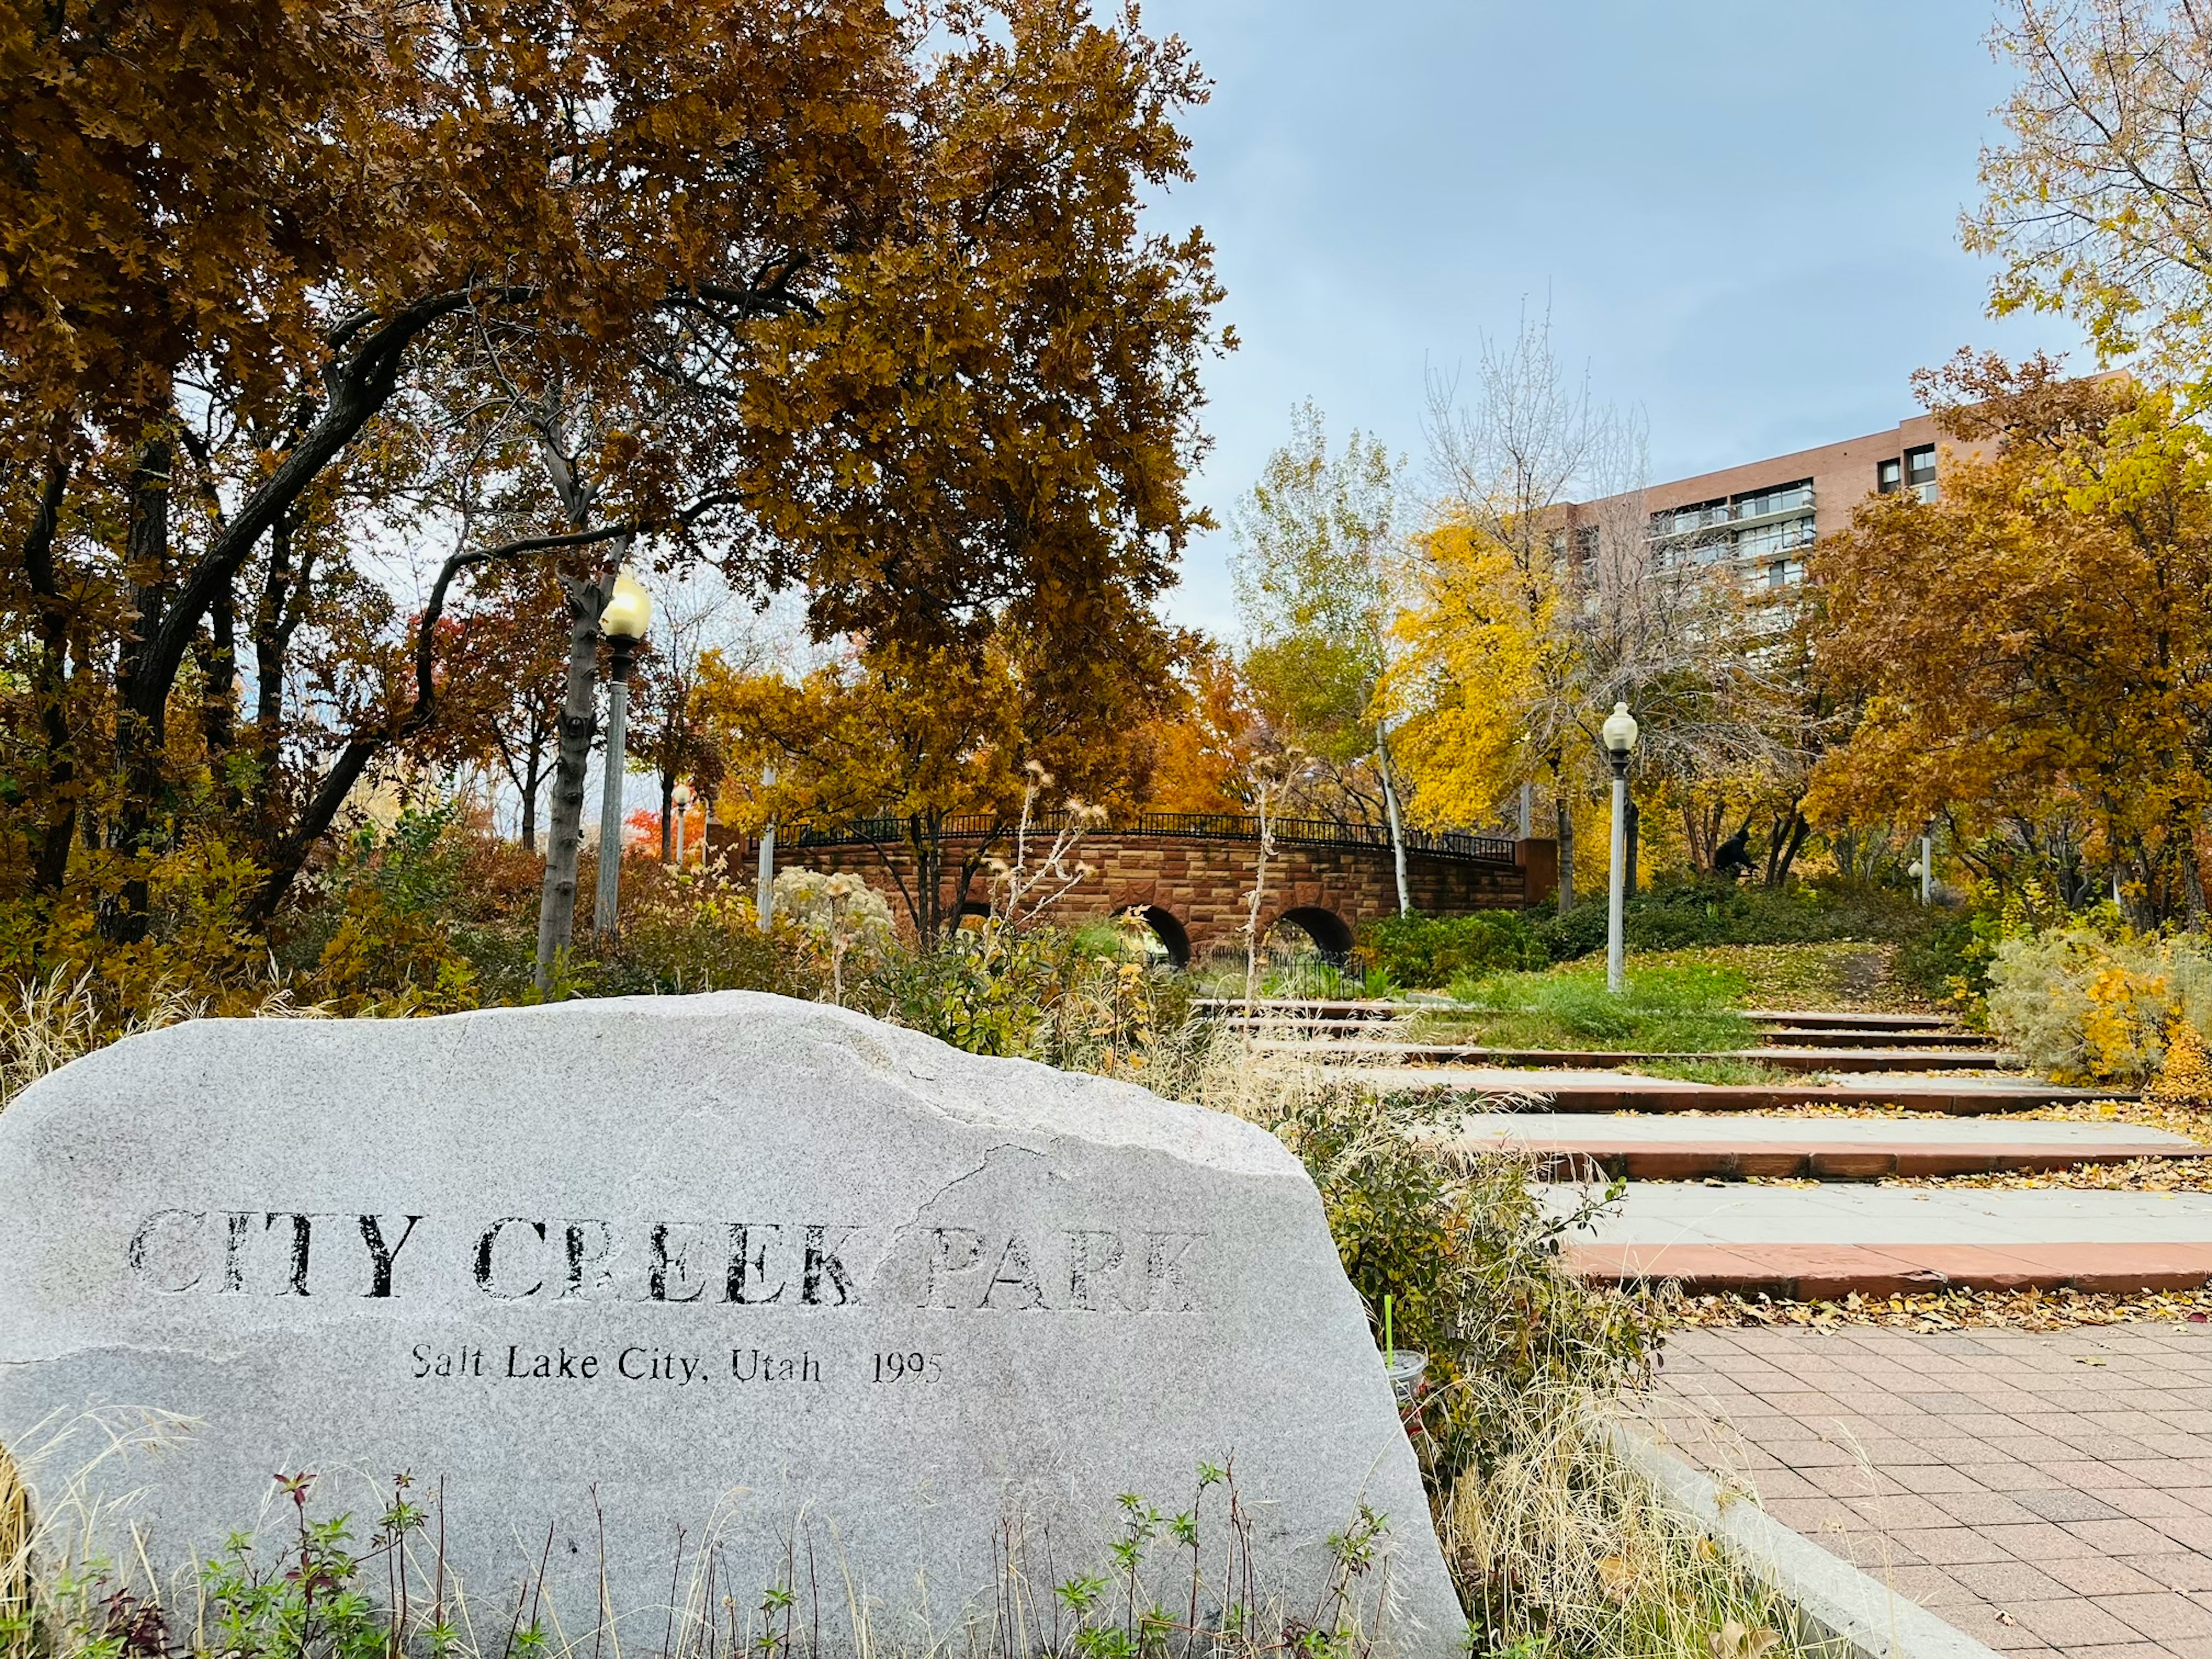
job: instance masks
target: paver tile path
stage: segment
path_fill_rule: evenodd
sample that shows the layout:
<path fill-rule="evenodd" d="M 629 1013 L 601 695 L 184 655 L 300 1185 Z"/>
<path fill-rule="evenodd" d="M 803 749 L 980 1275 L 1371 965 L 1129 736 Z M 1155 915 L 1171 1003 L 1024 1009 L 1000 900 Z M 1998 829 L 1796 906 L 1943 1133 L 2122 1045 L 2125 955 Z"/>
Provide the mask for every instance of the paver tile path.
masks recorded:
<path fill-rule="evenodd" d="M 1645 1414 L 1665 1443 L 1716 1473 L 1740 1477 L 1777 1518 L 1988 1645 L 2011 1654 L 2063 1653 L 2081 1659 L 2212 1659 L 2212 1325 L 2147 1324 L 2044 1333 L 1983 1331 L 1921 1334 L 1877 1328 L 1691 1330 L 1674 1336 Z"/>

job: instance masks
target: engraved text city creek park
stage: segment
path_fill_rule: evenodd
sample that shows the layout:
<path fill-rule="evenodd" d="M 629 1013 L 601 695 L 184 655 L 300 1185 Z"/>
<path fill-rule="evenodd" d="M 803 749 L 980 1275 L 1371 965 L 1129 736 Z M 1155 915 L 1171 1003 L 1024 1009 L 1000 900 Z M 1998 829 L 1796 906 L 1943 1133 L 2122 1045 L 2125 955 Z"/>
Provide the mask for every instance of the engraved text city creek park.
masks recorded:
<path fill-rule="evenodd" d="M 828 1223 L 652 1221 L 624 1226 L 598 1218 L 492 1217 L 442 1228 L 426 1215 L 174 1208 L 149 1213 L 126 1243 L 127 1267 L 138 1284 L 159 1295 L 437 1301 L 445 1313 L 466 1306 L 574 1308 L 594 1304 L 718 1304 L 766 1309 L 866 1306 L 856 1261 L 871 1229 Z M 1198 1310 L 1201 1233 L 1072 1228 L 1020 1233 L 928 1225 L 908 1230 L 892 1246 L 913 1270 L 888 1279 L 902 1287 L 883 1310 L 1152 1315 Z M 629 1381 L 683 1388 L 702 1382 L 823 1382 L 824 1356 L 733 1346 L 726 1364 L 674 1346 L 422 1342 L 410 1345 L 406 1359 L 414 1378 Z M 829 1362 L 849 1381 L 927 1385 L 945 1376 L 944 1354 L 903 1344 Z"/>
<path fill-rule="evenodd" d="M 423 1214 L 350 1214 L 315 1210 L 173 1210 L 149 1213 L 127 1241 L 125 1259 L 138 1285 L 167 1297 L 315 1297 L 406 1302 L 428 1292 L 444 1304 L 574 1306 L 591 1303 L 716 1303 L 739 1307 L 859 1307 L 864 1299 L 853 1260 L 864 1255 L 870 1228 L 817 1221 L 650 1221 L 623 1225 L 586 1217 L 490 1217 L 442 1228 Z M 893 1242 L 910 1271 L 890 1276 L 896 1306 L 960 1312 L 1072 1312 L 1075 1314 L 1182 1314 L 1198 1310 L 1202 1233 L 1079 1227 L 1013 1233 L 917 1225 Z M 932 1370 L 901 1353 L 896 1376 Z"/>

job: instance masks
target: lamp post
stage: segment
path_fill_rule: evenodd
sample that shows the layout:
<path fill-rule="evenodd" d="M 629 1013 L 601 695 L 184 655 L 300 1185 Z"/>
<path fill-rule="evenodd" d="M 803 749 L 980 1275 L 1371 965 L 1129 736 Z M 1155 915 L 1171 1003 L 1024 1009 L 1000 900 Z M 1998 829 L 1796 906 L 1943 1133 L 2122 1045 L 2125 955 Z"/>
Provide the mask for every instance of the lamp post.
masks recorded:
<path fill-rule="evenodd" d="M 672 791 L 672 801 L 675 809 L 674 829 L 674 864 L 680 870 L 684 861 L 684 840 L 689 806 L 694 799 L 694 793 L 689 783 L 678 782 Z"/>
<path fill-rule="evenodd" d="M 1625 960 L 1624 927 L 1627 769 L 1638 734 L 1638 726 L 1624 702 L 1617 702 L 1612 714 L 1603 722 L 1601 735 L 1613 769 L 1607 941 L 1607 989 L 1617 994 L 1623 988 Z"/>
<path fill-rule="evenodd" d="M 617 575 L 611 594 L 599 617 L 599 629 L 610 648 L 609 691 L 605 783 L 601 811 L 599 860 L 593 917 L 594 933 L 604 939 L 615 933 L 622 835 L 628 679 L 634 656 L 650 624 L 652 605 L 647 592 L 626 568 Z"/>

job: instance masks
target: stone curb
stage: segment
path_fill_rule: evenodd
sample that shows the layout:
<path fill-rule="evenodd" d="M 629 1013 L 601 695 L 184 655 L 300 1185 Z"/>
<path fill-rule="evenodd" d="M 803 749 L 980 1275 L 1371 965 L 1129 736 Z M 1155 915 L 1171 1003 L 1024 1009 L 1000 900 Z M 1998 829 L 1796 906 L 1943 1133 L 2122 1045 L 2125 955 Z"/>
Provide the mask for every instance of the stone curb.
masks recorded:
<path fill-rule="evenodd" d="M 1467 1160 L 1497 1150 L 1521 1151 L 1536 1160 L 1541 1179 L 1585 1180 L 1618 1176 L 1641 1180 L 1679 1181 L 1706 1178 L 1807 1177 L 1832 1182 L 1869 1182 L 1887 1177 L 2055 1171 L 2148 1159 L 2197 1159 L 2212 1157 L 2212 1147 L 2146 1141 L 2055 1145 L 2051 1143 L 1931 1144 L 1899 1139 L 1887 1142 L 1764 1143 L 1750 1140 L 1633 1145 L 1615 1142 L 1499 1136 L 1480 1139 L 1462 1139 L 1437 1144 L 1439 1151 Z"/>
<path fill-rule="evenodd" d="M 1716 1085 L 1642 1079 L 1615 1072 L 1477 1067 L 1432 1075 L 1419 1066 L 1378 1066 L 1359 1070 L 1361 1080 L 1406 1092 L 1433 1091 L 1468 1100 L 1507 1102 L 1553 1113 L 1765 1111 L 1773 1108 L 1811 1104 L 1872 1105 L 1958 1116 L 1996 1115 L 2080 1101 L 2124 1101 L 2139 1098 L 2137 1095 L 2031 1084 L 1981 1084 L 1955 1088 L 1901 1085 L 1896 1083 L 1788 1085 Z"/>
<path fill-rule="evenodd" d="M 1790 1603 L 1801 1624 L 1801 1634 L 1815 1642 L 1840 1642 L 1849 1659 L 2001 1659 L 1994 1650 L 1771 1517 L 1748 1498 L 1725 1498 L 1712 1478 L 1623 1424 L 1608 1431 L 1614 1451 L 1652 1484 L 1666 1504 L 1705 1530 L 1750 1572 Z"/>
<path fill-rule="evenodd" d="M 1674 1280 L 1692 1293 L 1761 1294 L 1782 1300 L 1834 1300 L 1852 1293 L 1884 1297 L 1954 1289 L 1980 1291 L 2064 1290 L 2108 1295 L 2194 1290 L 2212 1282 L 2212 1242 L 2100 1243 L 1814 1245 L 1744 1242 L 1731 1245 L 1690 1244 L 1574 1243 L 1565 1247 L 1567 1270 L 1588 1279 L 1626 1285 Z"/>
<path fill-rule="evenodd" d="M 1503 1067 L 1547 1067 L 1569 1065 L 1598 1071 L 1648 1063 L 1692 1060 L 1756 1062 L 1778 1071 L 1805 1073 L 2006 1072 L 2021 1066 L 2020 1056 L 1996 1050 L 1768 1047 L 1688 1054 L 1627 1050 L 1516 1049 L 1471 1045 L 1393 1042 L 1362 1038 L 1257 1036 L 1252 1045 L 1262 1052 L 1335 1064 L 1462 1065 Z"/>

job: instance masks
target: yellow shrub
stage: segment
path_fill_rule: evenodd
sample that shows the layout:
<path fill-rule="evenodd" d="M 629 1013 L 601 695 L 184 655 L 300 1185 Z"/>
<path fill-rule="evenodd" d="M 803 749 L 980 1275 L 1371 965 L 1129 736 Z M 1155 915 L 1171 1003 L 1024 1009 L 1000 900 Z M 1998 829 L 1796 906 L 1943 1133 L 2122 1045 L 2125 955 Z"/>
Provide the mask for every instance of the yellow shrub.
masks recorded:
<path fill-rule="evenodd" d="M 2138 1086 L 2155 1076 L 2165 1059 L 2168 1031 L 2178 1020 L 2201 1034 L 2212 1030 L 2212 962 L 2198 941 L 2102 930 L 2083 922 L 2004 938 L 1992 962 L 1988 1003 L 1990 1024 L 2029 1065 L 2064 1083 Z"/>

